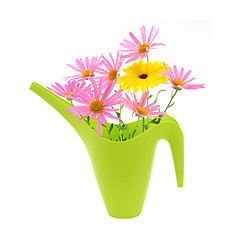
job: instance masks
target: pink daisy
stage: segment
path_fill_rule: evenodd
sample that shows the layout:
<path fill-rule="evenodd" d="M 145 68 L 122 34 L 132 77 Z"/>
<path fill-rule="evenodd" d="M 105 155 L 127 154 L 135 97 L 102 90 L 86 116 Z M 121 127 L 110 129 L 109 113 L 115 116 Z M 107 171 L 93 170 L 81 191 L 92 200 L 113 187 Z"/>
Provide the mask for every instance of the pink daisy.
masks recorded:
<path fill-rule="evenodd" d="M 80 94 L 78 95 L 72 95 L 72 99 L 78 102 L 83 104 L 83 106 L 78 106 L 67 108 L 65 109 L 70 113 L 75 113 L 71 115 L 74 116 L 86 115 L 81 118 L 75 121 L 76 122 L 88 117 L 89 115 L 94 121 L 96 117 L 97 119 L 97 127 L 98 135 L 101 136 L 102 134 L 102 121 L 105 125 L 107 122 L 106 117 L 118 120 L 119 118 L 112 115 L 110 112 L 117 111 L 120 109 L 113 109 L 110 107 L 121 103 L 121 92 L 124 90 L 120 90 L 111 96 L 110 95 L 111 91 L 112 91 L 114 86 L 113 84 L 109 84 L 103 92 L 103 81 L 101 78 L 98 85 L 93 78 L 91 79 L 93 87 L 93 90 L 89 89 L 86 93 L 80 92 Z"/>
<path fill-rule="evenodd" d="M 67 99 L 71 99 L 71 95 L 74 94 L 74 95 L 79 93 L 81 90 L 85 91 L 83 90 L 87 91 L 88 87 L 84 88 L 85 84 L 85 82 L 83 83 L 77 83 L 74 81 L 70 82 L 69 80 L 68 83 L 63 86 L 56 82 L 55 85 L 52 85 L 52 88 L 47 87 L 47 89 L 60 96 Z"/>
<path fill-rule="evenodd" d="M 106 69 L 101 69 L 97 72 L 101 74 L 104 82 L 104 87 L 105 87 L 111 82 L 115 84 L 117 80 L 118 73 L 121 67 L 124 60 L 122 53 L 121 56 L 118 50 L 117 52 L 117 55 L 115 61 L 111 53 L 109 53 L 109 55 L 111 59 L 112 62 L 111 62 L 106 58 L 102 56 L 103 60 L 103 63 Z"/>
<path fill-rule="evenodd" d="M 168 79 L 169 81 L 170 82 L 166 84 L 172 84 L 171 88 L 172 87 L 176 89 L 191 89 L 189 90 L 195 89 L 204 88 L 204 84 L 190 84 L 188 83 L 192 81 L 196 78 L 195 77 L 191 78 L 192 79 L 187 80 L 190 74 L 191 74 L 191 70 L 189 70 L 185 75 L 184 72 L 184 68 L 181 68 L 180 74 L 178 71 L 176 66 L 174 65 L 172 70 L 170 67 L 166 67 L 171 71 L 167 71 L 163 73 L 162 74 L 162 75 L 171 77 Z"/>
<path fill-rule="evenodd" d="M 121 97 L 123 105 L 134 112 L 141 117 L 149 117 L 153 119 L 155 118 L 152 116 L 165 115 L 169 115 L 165 112 L 160 112 L 158 111 L 160 107 L 161 106 L 154 104 L 156 103 L 152 103 L 146 106 L 145 106 L 149 93 L 148 91 L 144 93 L 143 93 L 140 100 L 139 105 L 135 94 L 133 92 L 132 95 L 132 100 L 126 92 L 125 95 L 125 96 L 127 98 Z"/>
<path fill-rule="evenodd" d="M 134 36 L 132 32 L 129 33 L 130 37 L 131 37 L 132 41 L 131 41 L 124 39 L 124 43 L 120 43 L 121 46 L 127 49 L 128 50 L 121 50 L 122 52 L 126 52 L 129 54 L 124 55 L 124 58 L 130 58 L 125 62 L 128 63 L 137 59 L 140 58 L 142 59 L 147 56 L 148 51 L 152 49 L 155 49 L 156 46 L 161 45 L 165 46 L 164 44 L 160 43 L 152 43 L 154 40 L 159 30 L 159 29 L 154 30 L 154 27 L 152 26 L 147 40 L 146 35 L 146 30 L 145 26 L 144 26 L 140 28 L 140 30 L 142 38 L 142 42 L 141 42 Z"/>
<path fill-rule="evenodd" d="M 99 70 L 101 65 L 102 65 L 101 57 L 92 57 L 89 62 L 89 58 L 87 57 L 86 57 L 84 62 L 82 59 L 83 58 L 77 59 L 75 60 L 77 65 L 78 66 L 74 66 L 70 64 L 67 64 L 69 67 L 78 72 L 78 74 L 73 76 L 65 77 L 65 79 L 72 80 L 84 81 L 91 78 L 92 77 L 94 77 L 95 73 Z"/>

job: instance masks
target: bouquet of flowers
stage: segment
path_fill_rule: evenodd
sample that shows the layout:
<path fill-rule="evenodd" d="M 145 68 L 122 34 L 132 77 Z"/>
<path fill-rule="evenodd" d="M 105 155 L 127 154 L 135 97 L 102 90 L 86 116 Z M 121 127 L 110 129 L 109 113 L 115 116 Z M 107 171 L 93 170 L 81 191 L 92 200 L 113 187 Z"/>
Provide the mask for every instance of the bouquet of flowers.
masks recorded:
<path fill-rule="evenodd" d="M 111 141 L 125 141 L 134 137 L 139 127 L 143 132 L 161 121 L 163 115 L 168 115 L 167 110 L 174 104 L 173 99 L 179 91 L 186 89 L 190 90 L 195 89 L 204 88 L 204 84 L 190 84 L 195 78 L 190 76 L 191 70 L 185 72 L 184 68 L 179 69 L 177 66 L 169 67 L 166 63 L 157 61 L 153 62 L 149 61 L 149 52 L 159 46 L 166 46 L 161 43 L 154 43 L 159 30 L 152 27 L 147 38 L 147 31 L 143 25 L 140 30 L 142 41 L 139 41 L 131 31 L 129 34 L 130 40 L 124 39 L 120 45 L 125 49 L 117 51 L 116 57 L 110 53 L 108 58 L 104 56 L 81 59 L 76 59 L 76 66 L 68 64 L 70 68 L 76 71 L 76 75 L 65 77 L 67 83 L 63 85 L 57 83 L 48 89 L 54 93 L 66 99 L 73 105 L 65 110 L 80 118 L 75 121 L 84 121 L 95 130 L 92 126 L 91 121 L 97 119 L 97 132 L 99 136 L 102 136 L 103 129 L 105 128 Z M 160 111 L 160 106 L 156 104 L 158 95 L 162 90 L 159 91 L 155 100 L 151 102 L 152 95 L 150 90 L 163 84 L 169 84 L 172 91 L 169 101 L 164 111 Z M 129 128 L 122 118 L 123 107 L 128 108 L 138 119 L 133 129 Z M 119 132 L 117 138 L 113 139 L 111 134 L 115 125 Z M 120 71 L 124 62 L 132 64 L 123 69 L 124 75 L 120 77 Z M 114 125 L 113 123 L 107 126 L 107 118 L 117 120 L 118 124 Z M 142 93 L 140 98 L 135 94 L 141 89 Z"/>

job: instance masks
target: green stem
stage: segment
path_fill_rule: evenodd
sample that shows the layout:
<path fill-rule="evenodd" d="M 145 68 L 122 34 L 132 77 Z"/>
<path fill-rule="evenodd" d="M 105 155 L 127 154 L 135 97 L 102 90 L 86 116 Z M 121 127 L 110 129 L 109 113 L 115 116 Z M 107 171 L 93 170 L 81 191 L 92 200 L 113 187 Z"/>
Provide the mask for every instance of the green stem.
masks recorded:
<path fill-rule="evenodd" d="M 149 55 L 148 57 L 149 50 L 147 53 L 147 62 L 149 62 Z M 149 126 L 149 118 L 147 116 L 147 123 Z M 148 97 L 147 100 L 147 106 L 149 102 L 149 101 Z M 149 87 L 147 87 L 147 91 L 149 91 Z"/>
<path fill-rule="evenodd" d="M 109 131 L 107 126 L 105 125 L 107 131 L 110 139 L 112 142 L 112 139 Z"/>
<path fill-rule="evenodd" d="M 147 116 L 147 123 L 149 127 L 149 118 Z M 148 96 L 147 98 L 147 107 L 149 103 L 149 101 Z M 147 92 L 149 90 L 147 86 Z"/>
<path fill-rule="evenodd" d="M 124 125 L 126 124 L 123 122 L 123 120 L 121 119 L 119 120 Z M 130 134 L 130 132 L 127 129 L 126 130 Z M 116 112 L 115 112 L 116 113 Z M 116 115 L 117 115 L 117 114 Z"/>
<path fill-rule="evenodd" d="M 121 103 L 120 106 L 120 114 L 119 118 L 120 132 L 120 136 L 121 142 L 123 140 L 122 137 L 122 128 L 121 121 L 122 123 L 121 116 Z M 121 86 L 120 84 L 120 88 L 121 90 Z"/>
<path fill-rule="evenodd" d="M 120 123 L 121 122 L 124 126 L 125 124 L 122 119 L 119 119 Z M 117 116 L 117 112 L 115 112 L 116 114 Z"/>
<path fill-rule="evenodd" d="M 145 126 L 145 118 L 143 117 L 142 132 L 144 132 Z"/>
<path fill-rule="evenodd" d="M 171 105 L 173 98 L 175 97 L 178 91 L 178 89 L 175 89 L 175 91 L 174 94 L 171 95 L 171 98 L 165 110 L 163 111 L 166 112 L 169 107 Z M 161 119 L 163 115 L 161 115 L 159 116 L 160 117 L 158 121 L 157 124 L 160 123 Z M 172 93 L 173 93 L 173 92 Z"/>
<path fill-rule="evenodd" d="M 118 120 L 122 123 L 121 124 L 125 125 L 125 124 L 122 119 L 120 119 Z M 115 110 L 115 114 L 118 116 L 117 112 Z M 130 135 L 130 132 L 126 129 L 129 135 Z M 111 106 L 112 109 L 115 108 Z"/>
<path fill-rule="evenodd" d="M 68 99 L 73 107 L 74 107 L 73 102 L 71 98 Z"/>
<path fill-rule="evenodd" d="M 122 137 L 122 131 L 121 118 L 121 103 L 120 106 L 120 114 L 119 118 L 120 130 L 120 136 L 121 142 L 123 140 Z"/>
<path fill-rule="evenodd" d="M 134 127 L 130 138 L 134 137 L 133 136 L 133 134 L 138 125 L 140 117 L 138 115 L 138 119 L 136 124 L 135 127 Z"/>

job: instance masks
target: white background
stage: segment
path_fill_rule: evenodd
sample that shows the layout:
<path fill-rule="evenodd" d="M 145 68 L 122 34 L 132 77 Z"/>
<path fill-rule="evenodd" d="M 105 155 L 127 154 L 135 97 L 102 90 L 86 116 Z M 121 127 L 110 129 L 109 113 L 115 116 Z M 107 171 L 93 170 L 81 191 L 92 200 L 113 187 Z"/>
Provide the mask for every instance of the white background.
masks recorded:
<path fill-rule="evenodd" d="M 0 8 L 0 16 L 1 34 L 0 39 L 1 113 L 0 136 L 1 140 L 0 161 L 0 240 L 35 239 L 150 239 L 160 240 L 169 239 L 227 239 L 227 209 L 226 204 L 227 200 L 226 115 L 226 24 L 224 2 L 216 1 L 214 5 L 209 1 L 198 0 L 194 1 L 82 1 L 35 1 L 1 1 Z M 79 137 L 65 120 L 41 99 L 29 90 L 30 84 L 35 81 L 45 86 L 57 81 L 63 82 L 62 77 L 72 74 L 65 63 L 74 63 L 75 58 L 115 52 L 119 47 L 119 42 L 128 37 L 128 32 L 133 31 L 137 37 L 141 25 L 161 28 L 156 41 L 165 43 L 167 47 L 160 47 L 152 52 L 151 61 L 159 60 L 192 70 L 196 78 L 195 83 L 205 83 L 206 89 L 180 92 L 175 105 L 169 112 L 179 122 L 185 137 L 185 183 L 183 188 L 177 188 L 171 154 L 168 144 L 164 141 L 158 143 L 150 184 L 142 213 L 138 218 L 124 220 L 111 218 L 106 211 L 94 175 L 87 152 Z M 163 94 L 159 101 L 162 106 L 166 104 L 168 95 Z"/>

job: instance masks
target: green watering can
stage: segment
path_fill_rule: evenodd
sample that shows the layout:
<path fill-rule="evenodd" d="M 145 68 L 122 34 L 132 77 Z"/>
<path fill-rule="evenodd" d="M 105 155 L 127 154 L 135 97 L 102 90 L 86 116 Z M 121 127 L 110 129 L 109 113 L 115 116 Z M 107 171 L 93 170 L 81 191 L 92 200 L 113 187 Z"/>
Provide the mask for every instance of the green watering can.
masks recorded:
<path fill-rule="evenodd" d="M 123 142 L 117 141 L 119 133 L 115 126 L 111 133 L 113 141 L 110 141 L 107 131 L 103 127 L 103 136 L 101 137 L 95 132 L 96 128 L 96 121 L 91 121 L 91 125 L 93 129 L 84 121 L 75 122 L 79 117 L 74 117 L 64 109 L 72 106 L 69 102 L 64 100 L 38 84 L 33 82 L 30 89 L 42 98 L 48 103 L 65 118 L 79 135 L 85 145 L 88 152 L 99 188 L 107 210 L 110 216 L 117 218 L 130 218 L 138 216 L 141 213 L 146 195 L 150 179 L 156 147 L 159 140 L 164 139 L 168 141 L 170 145 L 172 153 L 175 169 L 178 188 L 183 186 L 184 168 L 184 139 L 183 134 L 178 124 L 175 119 L 169 116 L 164 116 L 159 124 L 150 124 L 149 129 L 142 133 L 140 127 L 133 138 Z M 129 130 L 131 133 L 136 123 L 128 123 Z M 108 128 L 111 126 L 107 124 Z"/>

